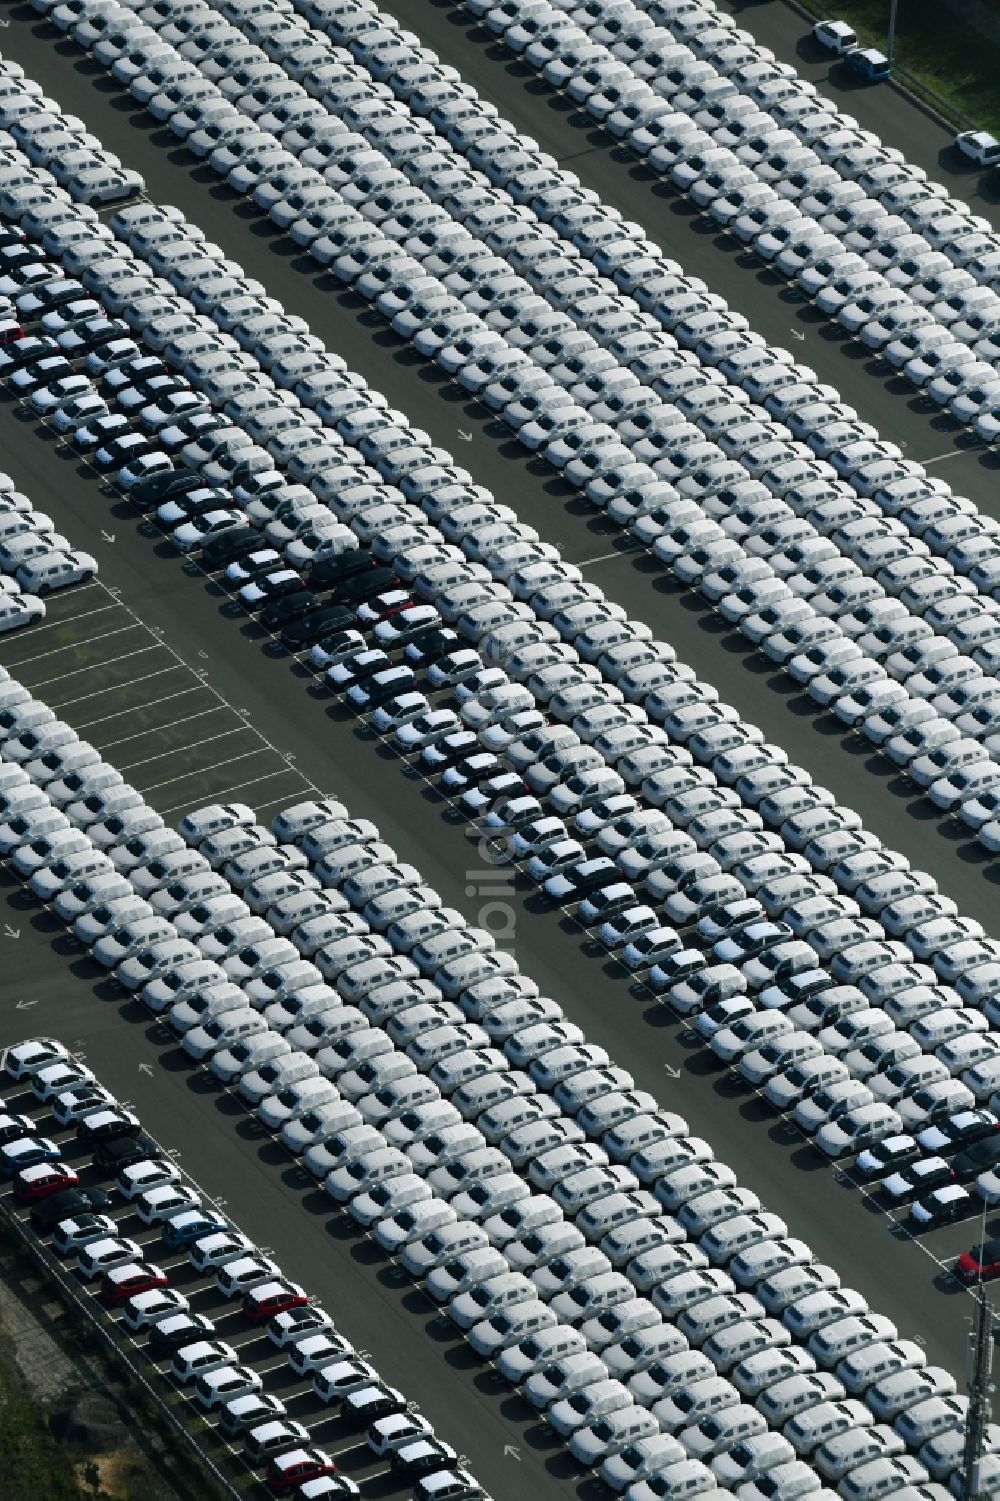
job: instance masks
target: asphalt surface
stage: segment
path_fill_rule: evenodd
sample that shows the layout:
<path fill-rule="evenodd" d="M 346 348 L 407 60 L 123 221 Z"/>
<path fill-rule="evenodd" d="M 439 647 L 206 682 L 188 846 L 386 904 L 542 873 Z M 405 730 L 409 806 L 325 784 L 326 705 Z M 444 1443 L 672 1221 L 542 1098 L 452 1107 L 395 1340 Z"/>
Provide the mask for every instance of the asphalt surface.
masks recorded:
<path fill-rule="evenodd" d="M 379 1459 L 365 1441 L 364 1434 L 352 1429 L 336 1408 L 319 1400 L 310 1378 L 299 1376 L 288 1364 L 286 1352 L 276 1346 L 261 1326 L 251 1323 L 242 1312 L 239 1298 L 229 1299 L 218 1288 L 214 1271 L 201 1272 L 189 1262 L 186 1251 L 165 1247 L 160 1226 L 147 1226 L 130 1203 L 114 1190 L 114 1175 L 96 1167 L 91 1152 L 78 1142 L 73 1126 L 62 1127 L 23 1083 L 3 1079 L 0 1099 L 3 1110 L 31 1115 L 37 1131 L 59 1146 L 63 1161 L 77 1172 L 84 1187 L 102 1189 L 111 1196 L 107 1210 L 119 1234 L 135 1242 L 141 1258 L 167 1273 L 170 1289 L 186 1296 L 192 1312 L 210 1317 L 215 1329 L 210 1337 L 225 1340 L 236 1352 L 237 1362 L 260 1376 L 264 1392 L 283 1401 L 288 1417 L 306 1425 L 311 1443 L 318 1444 L 336 1461 L 337 1469 L 357 1482 L 366 1501 L 409 1497 L 411 1486 L 393 1476 L 385 1458 Z M 170 1357 L 150 1352 L 144 1333 L 133 1334 L 119 1317 L 116 1336 L 189 1432 L 209 1462 L 239 1491 L 255 1489 L 263 1463 L 254 1467 L 246 1461 L 239 1436 L 228 1441 L 195 1400 L 192 1385 L 173 1380 Z M 75 1265 L 73 1255 L 62 1259 L 31 1226 L 28 1208 L 16 1206 L 6 1190 L 4 1209 L 18 1220 L 26 1237 L 37 1245 L 42 1238 L 49 1253 L 49 1272 L 76 1298 L 95 1301 L 100 1315 L 99 1279 L 87 1280 Z M 188 1177 L 186 1186 L 195 1190 L 206 1208 L 212 1208 L 202 1183 Z M 272 1257 L 272 1245 L 256 1243 L 262 1253 Z M 174 1155 L 162 1142 L 163 1156 Z"/>
<path fill-rule="evenodd" d="M 163 816 L 177 818 L 197 800 L 251 799 L 264 815 L 308 791 L 309 785 L 294 765 L 294 754 L 280 750 L 261 735 L 242 712 L 206 682 L 203 651 L 190 664 L 181 659 L 159 630 L 149 628 L 124 599 L 99 578 L 91 584 L 51 599 L 45 621 L 31 631 L 0 640 L 0 664 L 96 747 Z"/>
<path fill-rule="evenodd" d="M 863 127 L 877 133 L 885 144 L 899 148 L 910 161 L 947 186 L 949 192 L 968 201 L 975 211 L 1000 229 L 1000 172 L 983 168 L 962 155 L 954 145 L 954 133 L 900 89 L 889 85 L 868 85 L 847 70 L 846 65 L 813 40 L 809 22 L 784 0 L 716 0 L 717 8 L 734 16 L 741 27 L 753 33 L 759 42 L 771 48 L 778 60 L 789 64 L 836 102 L 838 107 L 852 114 Z M 898 12 L 896 38 L 903 37 L 908 24 L 905 5 Z"/>
<path fill-rule="evenodd" d="M 162 200 L 174 202 L 291 310 L 303 315 L 334 351 L 348 352 L 352 366 L 470 469 L 475 479 L 516 510 L 632 615 L 643 619 L 748 719 L 860 813 L 872 830 L 922 868 L 928 861 L 928 828 L 939 830 L 932 862 L 939 885 L 991 931 L 997 924 L 993 888 L 1000 870 L 956 819 L 944 818 L 867 741 L 846 733 L 833 716 L 818 714 L 813 703 L 692 593 L 677 587 L 661 566 L 582 500 L 541 461 L 530 459 L 499 423 L 394 335 L 362 301 L 323 274 L 260 214 L 195 160 L 109 77 L 26 8 L 18 6 L 4 38 L 5 51 L 45 84 L 105 142 L 113 140 L 126 165 L 137 167 Z M 476 68 L 495 84 L 498 70 L 480 46 L 429 4 L 415 12 L 415 19 L 429 17 L 466 42 L 457 63 L 478 83 Z M 727 248 L 715 259 L 734 281 L 727 294 L 735 306 L 748 288 L 774 313 L 772 292 L 742 271 Z M 151 567 L 131 529 L 123 527 L 112 552 L 126 555 L 128 567 Z M 94 526 L 94 507 L 88 504 L 79 511 L 89 541 L 72 534 L 99 557 L 110 553 Z M 892 409 L 922 428 L 925 421 L 878 381 L 870 383 Z M 621 165 L 601 149 L 587 155 L 612 182 L 623 179 Z M 684 254 L 691 260 L 690 223 L 668 219 L 684 237 Z M 510 93 L 518 105 L 539 106 L 532 89 Z M 548 121 L 543 103 L 541 124 L 573 130 L 559 115 Z M 707 240 L 697 262 L 703 275 L 711 270 Z M 952 481 L 957 466 L 980 461 L 960 455 L 948 467 Z M 646 191 L 633 186 L 633 197 L 646 203 Z M 899 439 L 899 430 L 882 423 L 886 435 Z M 765 331 L 774 341 L 783 337 L 779 328 Z M 987 469 L 982 488 L 994 485 Z M 1000 469 L 1000 457 L 983 461 Z M 123 120 L 136 127 L 123 134 Z M 183 638 L 169 638 L 184 651 Z"/>
<path fill-rule="evenodd" d="M 636 997 L 571 934 L 555 935 L 560 918 L 540 912 L 532 894 L 503 883 L 435 803 L 433 791 L 412 787 L 401 764 L 375 750 L 351 721 L 336 716 L 282 658 L 253 640 L 257 628 L 233 614 L 223 595 L 188 573 L 166 545 L 153 545 L 125 504 L 112 507 L 89 477 L 70 484 L 67 465 L 43 440 L 32 441 L 8 408 L 0 410 L 0 448 L 17 483 L 100 561 L 101 577 L 187 665 L 192 665 L 282 753 L 291 753 L 305 783 L 342 795 L 354 815 L 373 817 L 399 853 L 474 921 L 498 902 L 524 970 L 665 1105 L 681 1110 L 747 1184 L 906 1333 L 924 1337 L 930 1357 L 963 1374 L 965 1327 L 940 1264 L 974 1238 L 969 1226 L 938 1233 L 924 1247 L 905 1238 L 894 1245 L 892 1226 L 746 1095 L 733 1087 L 702 1050 L 691 1051 L 661 1008 Z M 881 763 L 828 728 L 819 736 L 813 716 L 695 602 L 669 588 L 637 588 L 637 565 L 613 545 L 618 533 L 580 520 L 580 506 L 426 365 L 412 357 L 355 299 L 304 273 L 286 242 L 141 115 L 114 84 L 23 9 L 15 12 L 3 48 L 154 184 L 158 196 L 177 203 L 324 337 L 438 441 L 448 442 L 479 479 L 533 521 L 575 561 L 584 560 L 607 591 L 641 613 L 730 700 L 857 808 L 876 831 L 921 864 L 926 857 L 927 808 L 902 793 Z M 295 1175 L 220 1125 L 220 1103 L 138 1006 L 123 1003 L 17 890 L 0 916 L 0 948 L 16 1003 L 6 1010 L 0 1042 L 47 1030 L 85 1047 L 90 1062 L 117 1093 L 133 1098 L 153 1131 L 180 1149 L 183 1160 L 211 1192 L 225 1195 L 246 1231 L 273 1246 L 286 1271 L 318 1295 L 390 1379 L 417 1393 L 442 1435 L 465 1452 L 493 1494 L 549 1494 L 565 1472 L 561 1451 L 548 1454 L 536 1432 L 522 1429 L 511 1403 L 482 1392 L 462 1350 L 436 1358 L 425 1333 L 426 1315 L 362 1264 L 361 1241 L 331 1238 L 329 1208 L 314 1191 L 302 1217 Z M 931 861 L 941 884 L 970 914 L 995 927 L 992 871 L 963 844 L 939 839 Z M 726 254 L 717 259 L 739 288 L 757 286 Z M 521 1445 L 522 1461 L 503 1456 L 505 1442 Z M 247 799 L 263 808 L 273 789 Z M 67 958 L 79 975 L 68 981 Z"/>
<path fill-rule="evenodd" d="M 782 279 L 718 231 L 715 225 L 593 122 L 590 117 L 521 62 L 453 0 L 421 0 L 417 6 L 387 6 L 498 109 L 628 219 L 641 224 L 646 234 L 748 318 L 752 328 L 773 344 L 789 348 L 880 430 L 881 435 L 905 446 L 907 456 L 938 469 L 955 491 L 969 495 L 983 510 L 998 514 L 993 476 L 1000 461 L 868 351 L 819 313 Z M 753 30 L 756 13 L 776 11 L 789 27 L 803 24 L 778 2 L 772 6 L 751 4 L 744 25 Z M 926 135 L 942 132 L 896 93 L 884 93 L 880 98 L 918 118 Z M 888 141 L 889 125 L 870 124 Z M 909 140 L 893 141 L 909 154 Z M 967 180 L 960 177 L 955 186 L 963 192 Z M 828 65 L 819 65 L 819 83 Z M 761 31 L 761 41 L 776 45 Z"/>

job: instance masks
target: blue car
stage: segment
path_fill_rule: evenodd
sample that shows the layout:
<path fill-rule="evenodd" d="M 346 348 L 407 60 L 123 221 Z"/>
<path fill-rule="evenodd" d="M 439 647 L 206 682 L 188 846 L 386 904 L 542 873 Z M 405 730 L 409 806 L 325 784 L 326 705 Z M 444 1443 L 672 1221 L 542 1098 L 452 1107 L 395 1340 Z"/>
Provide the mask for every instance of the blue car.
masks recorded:
<path fill-rule="evenodd" d="M 168 1218 L 163 1225 L 162 1238 L 165 1246 L 173 1250 L 186 1247 L 202 1237 L 226 1230 L 230 1228 L 227 1220 L 219 1213 L 199 1208 L 192 1208 L 179 1211 Z"/>
<path fill-rule="evenodd" d="M 8 1179 L 24 1168 L 47 1162 L 55 1162 L 62 1158 L 62 1149 L 49 1139 L 38 1136 L 24 1136 L 0 1146 L 0 1175 Z"/>
<path fill-rule="evenodd" d="M 856 48 L 846 54 L 845 60 L 848 68 L 865 80 L 871 82 L 883 81 L 891 76 L 891 64 L 885 54 L 874 48 Z"/>

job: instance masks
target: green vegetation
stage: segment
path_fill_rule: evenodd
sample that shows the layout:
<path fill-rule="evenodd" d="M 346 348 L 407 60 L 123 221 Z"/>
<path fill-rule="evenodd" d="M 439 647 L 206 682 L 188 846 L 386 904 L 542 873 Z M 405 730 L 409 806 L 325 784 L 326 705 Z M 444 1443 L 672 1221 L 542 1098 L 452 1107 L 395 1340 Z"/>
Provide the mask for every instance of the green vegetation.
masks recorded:
<path fill-rule="evenodd" d="M 51 1435 L 43 1417 L 13 1370 L 0 1355 L 0 1472 L 3 1476 L 3 1501 L 84 1501 L 87 1494 L 81 1489 L 72 1465 L 68 1464 L 66 1455 Z"/>
<path fill-rule="evenodd" d="M 931 103 L 950 110 L 961 124 L 989 129 L 1000 136 L 1000 95 L 996 81 L 1000 73 L 1000 41 L 986 37 L 937 0 L 898 0 L 893 60 L 927 91 Z M 891 0 L 837 0 L 826 6 L 819 0 L 806 0 L 809 9 L 819 16 L 847 20 L 866 44 L 885 48 Z M 1000 17 L 1000 0 L 989 0 L 990 6 Z"/>

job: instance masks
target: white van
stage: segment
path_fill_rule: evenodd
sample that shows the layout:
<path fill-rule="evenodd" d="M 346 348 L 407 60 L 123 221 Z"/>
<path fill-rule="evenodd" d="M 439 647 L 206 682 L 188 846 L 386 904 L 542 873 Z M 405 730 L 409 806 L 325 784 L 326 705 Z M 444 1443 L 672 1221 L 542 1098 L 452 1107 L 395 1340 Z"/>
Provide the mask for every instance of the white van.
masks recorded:
<path fill-rule="evenodd" d="M 926 1354 L 914 1340 L 886 1340 L 864 1346 L 838 1362 L 834 1371 L 849 1393 L 862 1394 L 880 1381 L 901 1371 L 922 1369 L 926 1364 Z"/>
<path fill-rule="evenodd" d="M 799 1413 L 784 1425 L 782 1431 L 800 1456 L 807 1457 L 820 1445 L 839 1435 L 861 1428 L 868 1428 L 874 1426 L 874 1416 L 864 1404 L 856 1399 L 822 1401 Z"/>
<path fill-rule="evenodd" d="M 713 1265 L 725 1265 L 742 1252 L 762 1242 L 784 1239 L 788 1234 L 788 1227 L 780 1217 L 770 1212 L 761 1211 L 744 1214 L 736 1214 L 711 1227 L 702 1234 L 698 1243 Z"/>
<path fill-rule="evenodd" d="M 509 1081 L 511 1073 L 509 1063 L 502 1051 L 491 1047 L 467 1047 L 435 1063 L 430 1076 L 444 1095 L 456 1095 L 455 1101 L 464 1117 L 474 1114 L 466 1102 L 476 1093 L 471 1089 L 473 1082 L 485 1076 L 499 1075 Z M 499 1081 L 492 1078 L 487 1090 L 492 1098 L 501 1098 Z M 525 1086 L 535 1088 L 534 1082 L 523 1075 Z"/>
<path fill-rule="evenodd" d="M 848 1473 L 875 1459 L 896 1457 L 905 1451 L 905 1442 L 889 1425 L 875 1425 L 870 1427 L 853 1427 L 824 1442 L 812 1455 L 811 1462 L 826 1482 L 835 1486 Z"/>
<path fill-rule="evenodd" d="M 702 1348 L 719 1371 L 727 1373 L 735 1366 L 755 1355 L 767 1350 L 788 1347 L 791 1342 L 791 1335 L 776 1319 L 759 1319 L 742 1320 L 718 1332 L 707 1340 Z"/>
<path fill-rule="evenodd" d="M 711 1337 L 732 1325 L 745 1320 L 764 1320 L 766 1312 L 758 1300 L 751 1293 L 724 1293 L 700 1301 L 682 1312 L 677 1319 L 677 1326 L 693 1345 L 701 1346 Z"/>
<path fill-rule="evenodd" d="M 877 1501 L 908 1486 L 926 1486 L 930 1480 L 929 1472 L 913 1455 L 882 1457 L 867 1462 L 851 1472 L 841 1480 L 837 1489 L 845 1501 Z"/>
<path fill-rule="evenodd" d="M 832 1369 L 842 1360 L 852 1353 L 878 1341 L 894 1340 L 899 1336 L 896 1327 L 886 1316 L 870 1313 L 863 1315 L 856 1315 L 836 1320 L 811 1335 L 807 1346 L 821 1367 Z"/>

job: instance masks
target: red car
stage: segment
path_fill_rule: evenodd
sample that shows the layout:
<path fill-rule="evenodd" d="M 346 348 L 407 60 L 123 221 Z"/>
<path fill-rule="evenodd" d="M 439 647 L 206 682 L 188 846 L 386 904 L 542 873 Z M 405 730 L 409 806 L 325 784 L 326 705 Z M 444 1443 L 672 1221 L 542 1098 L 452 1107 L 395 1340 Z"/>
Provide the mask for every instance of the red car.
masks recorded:
<path fill-rule="evenodd" d="M 404 610 L 413 607 L 415 602 L 407 589 L 396 588 L 384 592 L 375 596 L 358 607 L 355 613 L 358 621 L 366 625 L 370 625 L 400 613 Z"/>
<path fill-rule="evenodd" d="M 62 1163 L 39 1163 L 21 1170 L 13 1177 L 13 1197 L 17 1203 L 28 1203 L 46 1198 L 65 1189 L 78 1186 L 80 1181 L 78 1174 Z"/>
<path fill-rule="evenodd" d="M 968 1283 L 990 1280 L 1000 1275 L 1000 1238 L 979 1243 L 959 1256 L 954 1267 L 955 1275 L 962 1281 Z"/>
<path fill-rule="evenodd" d="M 243 1298 L 242 1309 L 246 1317 L 254 1322 L 265 1321 L 285 1311 L 306 1306 L 310 1299 L 301 1287 L 283 1279 L 276 1279 L 252 1288 Z"/>
<path fill-rule="evenodd" d="M 267 1473 L 267 1482 L 273 1494 L 283 1496 L 298 1488 L 306 1482 L 327 1475 L 334 1475 L 336 1467 L 333 1459 L 323 1450 L 314 1447 L 290 1450 L 273 1458 Z"/>
<path fill-rule="evenodd" d="M 102 1279 L 100 1286 L 100 1297 L 105 1306 L 114 1307 L 120 1305 L 136 1294 L 150 1290 L 165 1287 L 168 1282 L 167 1274 L 156 1266 L 142 1262 L 132 1262 L 111 1270 Z"/>
<path fill-rule="evenodd" d="M 24 331 L 15 317 L 9 314 L 0 316 L 0 344 L 6 344 L 24 336 Z"/>

